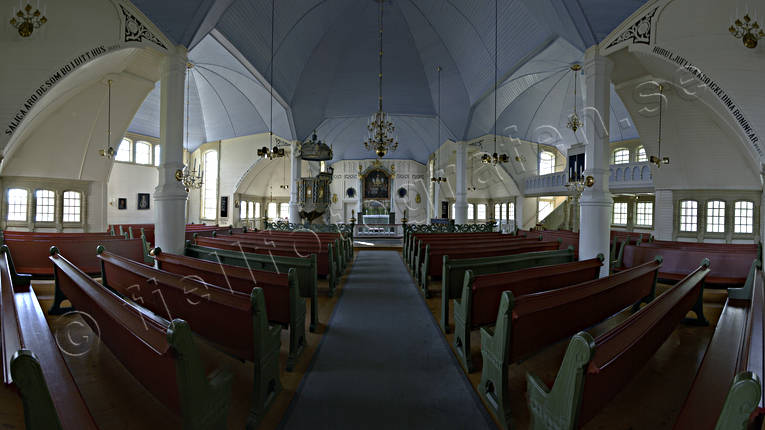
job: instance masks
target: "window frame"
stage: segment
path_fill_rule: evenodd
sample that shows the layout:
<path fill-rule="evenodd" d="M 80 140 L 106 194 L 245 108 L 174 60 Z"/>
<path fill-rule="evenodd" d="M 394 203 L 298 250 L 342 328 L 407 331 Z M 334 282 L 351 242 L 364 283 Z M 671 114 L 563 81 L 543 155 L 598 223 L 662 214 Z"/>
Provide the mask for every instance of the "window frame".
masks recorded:
<path fill-rule="evenodd" d="M 160 163 L 161 153 L 161 147 L 158 143 L 153 145 L 152 155 L 154 159 L 152 164 L 156 167 L 159 167 Z"/>
<path fill-rule="evenodd" d="M 756 231 L 756 206 L 754 201 L 743 199 L 734 201 L 733 207 L 732 220 L 732 234 L 738 237 L 754 235 Z M 736 215 L 737 207 L 739 203 L 745 203 L 751 205 L 751 220 L 750 227 L 751 231 L 747 232 L 737 232 L 736 229 L 738 224 L 737 223 L 738 216 Z"/>
<path fill-rule="evenodd" d="M 30 221 L 31 195 L 32 194 L 29 189 L 22 187 L 10 187 L 5 190 L 5 221 L 7 225 L 26 225 Z M 11 213 L 11 202 L 10 191 L 19 190 L 24 191 L 25 200 L 23 203 L 24 212 L 23 210 L 24 218 L 22 219 L 10 219 L 9 217 Z M 15 202 L 13 205 L 16 206 Z"/>
<path fill-rule="evenodd" d="M 710 199 L 705 202 L 705 212 L 704 217 L 705 227 L 704 232 L 705 234 L 720 235 L 724 235 L 727 231 L 726 227 L 727 217 L 727 202 L 719 199 Z M 721 230 L 720 231 L 710 230 L 710 226 L 720 226 Z M 709 207 L 716 203 L 721 203 L 723 207 L 719 208 Z M 721 219 L 721 222 L 714 222 L 710 225 L 710 218 L 715 219 Z M 718 214 L 712 214 L 713 211 L 717 211 Z M 720 210 L 722 214 L 719 215 Z"/>
<path fill-rule="evenodd" d="M 551 151 L 547 150 L 540 150 L 539 155 L 538 170 L 539 176 L 555 173 L 556 169 L 556 164 L 557 158 L 555 153 Z M 546 173 L 543 173 L 543 166 L 548 167 L 544 164 L 549 164 L 549 171 L 545 170 Z M 552 158 L 545 160 L 545 154 L 551 154 Z"/>
<path fill-rule="evenodd" d="M 34 190 L 33 200 L 34 204 L 32 209 L 33 215 L 33 220 L 35 224 L 55 224 L 57 221 L 57 194 L 55 190 L 40 188 Z M 52 201 L 50 205 L 40 205 L 41 200 L 51 199 Z M 50 211 L 43 213 L 39 212 L 41 207 L 50 207 Z M 41 197 L 39 193 L 50 193 L 51 197 Z M 39 219 L 41 215 L 50 215 L 51 219 Z"/>
<path fill-rule="evenodd" d="M 629 202 L 620 201 L 618 202 L 613 202 L 612 207 L 611 225 L 618 226 L 623 227 L 628 225 L 629 221 Z M 621 208 L 623 204 L 624 209 L 623 213 L 619 211 L 620 218 L 622 214 L 624 218 L 624 223 L 617 222 L 616 218 L 617 214 L 617 204 Z"/>
<path fill-rule="evenodd" d="M 678 201 L 678 223 L 677 228 L 679 234 L 687 234 L 691 233 L 698 234 L 699 232 L 699 219 L 701 214 L 699 210 L 700 206 L 699 201 L 694 199 L 684 199 Z M 684 230 L 683 227 L 684 223 L 682 218 L 686 215 L 683 215 L 683 203 L 695 203 L 695 214 L 693 215 L 695 218 L 695 224 L 693 230 Z"/>
<path fill-rule="evenodd" d="M 203 172 L 203 183 L 200 198 L 200 220 L 213 221 L 218 220 L 218 211 L 219 207 L 218 196 L 219 192 L 218 185 L 219 155 L 217 149 L 209 149 L 201 153 Z M 210 168 L 207 157 L 211 152 L 215 154 L 214 180 L 215 184 L 214 189 L 214 195 L 212 199 L 207 195 L 209 182 Z M 212 208 L 214 216 L 211 218 L 206 216 L 208 215 L 207 210 Z M 208 200 L 214 201 L 214 209 L 210 206 L 207 205 Z"/>
<path fill-rule="evenodd" d="M 488 218 L 488 205 L 485 203 L 480 203 L 475 206 L 476 215 L 475 213 L 476 220 L 487 220 Z M 480 209 L 483 208 L 483 217 L 480 216 Z"/>
<path fill-rule="evenodd" d="M 644 146 L 643 145 L 636 147 L 635 156 L 635 162 L 647 162 L 648 160 L 647 152 Z M 641 150 L 645 159 L 641 160 Z"/>
<path fill-rule="evenodd" d="M 65 189 L 61 194 L 61 220 L 63 224 L 76 225 L 81 225 L 83 222 L 83 192 L 76 190 Z M 67 200 L 67 196 L 70 192 L 78 195 L 77 200 L 79 201 L 79 205 L 77 211 L 78 221 L 67 221 L 66 218 L 67 215 L 66 210 L 68 206 L 66 204 Z"/>
<path fill-rule="evenodd" d="M 610 164 L 614 165 L 629 164 L 630 162 L 630 152 L 628 148 L 620 147 L 622 148 L 617 148 L 612 151 L 611 158 L 611 162 Z M 623 159 L 625 161 L 617 162 L 617 154 L 624 153 L 622 152 L 626 152 L 626 156 Z M 619 158 L 622 159 L 621 157 Z"/>
<path fill-rule="evenodd" d="M 133 146 L 134 140 L 125 136 L 120 142 L 114 156 L 114 161 L 124 163 L 133 163 L 134 158 L 133 155 Z M 124 144 L 127 144 L 127 151 L 128 155 L 127 160 L 122 160 L 118 158 L 119 156 L 120 150 Z"/>
<path fill-rule="evenodd" d="M 635 223 L 634 223 L 636 227 L 647 228 L 653 228 L 655 221 L 654 222 L 655 208 L 655 202 L 651 201 L 636 201 L 635 204 Z M 640 211 L 639 209 L 641 205 L 650 205 L 650 223 L 639 223 L 640 217 Z M 645 216 L 645 212 L 643 215 Z"/>
<path fill-rule="evenodd" d="M 133 163 L 138 165 L 145 166 L 153 166 L 153 155 L 154 149 L 153 144 L 149 142 L 144 140 L 136 140 L 133 144 Z M 147 154 L 148 158 L 145 163 L 138 161 L 138 151 L 139 145 L 142 147 L 148 147 L 148 151 Z"/>

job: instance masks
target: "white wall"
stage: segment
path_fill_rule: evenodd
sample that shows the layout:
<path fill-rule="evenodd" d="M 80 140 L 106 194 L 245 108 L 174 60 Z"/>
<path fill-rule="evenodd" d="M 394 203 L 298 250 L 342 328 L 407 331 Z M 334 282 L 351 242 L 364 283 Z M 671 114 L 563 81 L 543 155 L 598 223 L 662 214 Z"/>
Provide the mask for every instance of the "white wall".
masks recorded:
<path fill-rule="evenodd" d="M 158 169 L 153 166 L 145 166 L 133 164 L 115 162 L 109 179 L 106 200 L 106 208 L 108 224 L 116 224 L 155 223 L 155 216 L 154 192 L 158 182 Z M 137 210 L 137 203 L 138 193 L 149 193 L 151 197 L 150 210 Z M 127 209 L 123 210 L 118 209 L 118 198 L 127 198 Z"/>

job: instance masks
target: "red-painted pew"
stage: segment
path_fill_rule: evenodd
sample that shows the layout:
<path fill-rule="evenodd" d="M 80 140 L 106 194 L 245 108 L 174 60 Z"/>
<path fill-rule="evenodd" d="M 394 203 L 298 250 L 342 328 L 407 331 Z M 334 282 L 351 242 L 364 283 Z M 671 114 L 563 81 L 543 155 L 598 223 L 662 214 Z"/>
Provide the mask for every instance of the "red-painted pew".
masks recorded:
<path fill-rule="evenodd" d="M 182 419 L 183 429 L 218 429 L 226 427 L 231 393 L 231 376 L 228 372 L 216 370 L 208 374 L 196 348 L 194 338 L 188 324 L 181 319 L 167 320 L 122 298 L 94 280 L 54 250 L 49 258 L 54 267 L 57 290 L 67 297 L 77 310 L 88 315 L 84 320 L 125 367 L 157 400 Z"/>
<path fill-rule="evenodd" d="M 703 292 L 704 279 L 709 272 L 709 261 L 705 259 L 701 266 L 694 270 L 669 290 L 607 332 L 594 339 L 588 332 L 581 332 L 574 336 L 570 342 L 554 384 L 551 388 L 534 375 L 527 375 L 528 397 L 529 408 L 532 416 L 531 428 L 538 429 L 564 428 L 569 429 L 580 428 L 595 416 L 610 400 L 614 398 L 654 354 L 691 310 L 697 311 Z"/>
<path fill-rule="evenodd" d="M 470 332 L 484 326 L 495 324 L 500 305 L 501 298 L 503 291 L 511 291 L 515 297 L 556 289 L 597 279 L 604 259 L 602 253 L 598 258 L 562 264 L 536 267 L 508 272 L 474 276 L 471 270 L 466 271 L 461 298 L 454 301 L 454 315 L 455 327 L 454 344 L 458 357 L 466 370 L 472 372 L 474 367 L 471 355 Z"/>

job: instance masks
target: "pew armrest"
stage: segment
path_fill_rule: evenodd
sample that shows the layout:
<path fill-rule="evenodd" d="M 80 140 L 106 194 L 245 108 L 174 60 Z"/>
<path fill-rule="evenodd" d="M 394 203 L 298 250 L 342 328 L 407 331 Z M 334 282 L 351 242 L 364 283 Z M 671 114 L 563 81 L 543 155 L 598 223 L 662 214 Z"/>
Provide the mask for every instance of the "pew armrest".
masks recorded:
<path fill-rule="evenodd" d="M 752 292 L 755 276 L 756 271 L 761 268 L 762 264 L 758 259 L 754 259 L 752 263 L 747 277 L 744 286 L 737 288 L 728 288 L 728 297 L 732 299 L 745 300 L 751 300 Z"/>
<path fill-rule="evenodd" d="M 727 395 L 721 412 L 714 430 L 738 429 L 746 430 L 748 425 L 749 419 L 752 412 L 759 404 L 762 392 L 759 376 L 751 372 L 741 372 L 735 376 Z"/>
<path fill-rule="evenodd" d="M 585 367 L 592 357 L 595 349 L 595 341 L 588 332 L 580 332 L 572 338 L 566 350 L 564 358 L 553 385 L 550 389 L 535 375 L 527 373 L 527 382 L 529 409 L 531 416 L 531 424 L 529 428 L 534 430 L 551 429 L 572 429 L 576 425 L 583 388 Z"/>

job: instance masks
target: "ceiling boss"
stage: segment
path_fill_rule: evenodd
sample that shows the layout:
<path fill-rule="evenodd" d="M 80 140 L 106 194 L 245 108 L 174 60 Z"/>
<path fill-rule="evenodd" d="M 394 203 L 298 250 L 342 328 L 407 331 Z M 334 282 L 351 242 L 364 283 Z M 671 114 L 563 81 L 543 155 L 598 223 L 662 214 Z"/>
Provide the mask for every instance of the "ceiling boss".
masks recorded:
<path fill-rule="evenodd" d="M 379 4 L 379 15 L 378 19 L 379 27 L 379 61 L 378 84 L 378 111 L 371 116 L 367 124 L 368 136 L 364 143 L 365 149 L 374 151 L 378 158 L 384 157 L 388 151 L 395 151 L 398 146 L 398 138 L 394 137 L 395 127 L 390 116 L 383 109 L 382 85 L 383 75 L 382 68 L 383 46 L 383 6 L 384 0 L 376 0 Z"/>

